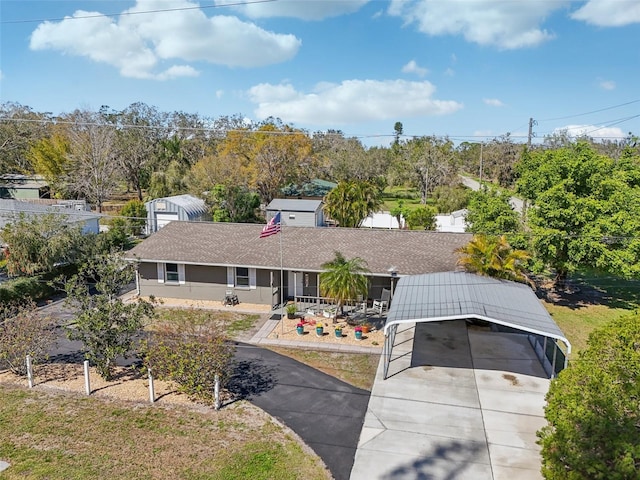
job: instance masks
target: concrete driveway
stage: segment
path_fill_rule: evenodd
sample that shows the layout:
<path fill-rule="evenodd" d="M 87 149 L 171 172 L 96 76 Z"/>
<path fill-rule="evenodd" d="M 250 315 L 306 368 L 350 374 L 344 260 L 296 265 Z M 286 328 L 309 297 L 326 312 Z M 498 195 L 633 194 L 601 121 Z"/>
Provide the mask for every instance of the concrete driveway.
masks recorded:
<path fill-rule="evenodd" d="M 371 396 L 351 476 L 351 480 L 392 479 L 510 479 L 541 479 L 539 449 L 536 443 L 536 431 L 546 423 L 543 417 L 544 397 L 550 383 L 524 335 L 497 333 L 467 327 L 463 320 L 436 323 L 421 323 L 398 331 L 388 378 L 382 381 L 382 368 L 380 364 Z"/>

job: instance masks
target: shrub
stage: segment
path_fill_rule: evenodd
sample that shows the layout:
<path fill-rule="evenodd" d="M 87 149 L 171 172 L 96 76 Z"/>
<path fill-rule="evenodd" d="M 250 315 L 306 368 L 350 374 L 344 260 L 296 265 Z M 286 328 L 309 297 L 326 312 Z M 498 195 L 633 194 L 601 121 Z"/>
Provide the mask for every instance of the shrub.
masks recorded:
<path fill-rule="evenodd" d="M 51 319 L 38 313 L 37 306 L 31 301 L 20 303 L 13 302 L 0 306 L 0 365 L 4 364 L 13 372 L 19 375 L 27 375 L 25 362 L 27 354 L 31 356 L 32 362 L 37 363 L 47 358 L 47 353 L 55 340 L 55 333 L 51 326 Z"/>
<path fill-rule="evenodd" d="M 179 391 L 207 403 L 213 403 L 214 397 L 215 374 L 219 375 L 220 380 L 223 385 L 229 376 L 229 367 L 234 351 L 233 345 L 227 342 L 221 329 L 211 320 L 206 312 L 201 314 L 193 313 L 161 324 L 141 342 L 141 355 L 147 368 L 151 369 L 156 378 L 173 381 L 178 385 Z"/>

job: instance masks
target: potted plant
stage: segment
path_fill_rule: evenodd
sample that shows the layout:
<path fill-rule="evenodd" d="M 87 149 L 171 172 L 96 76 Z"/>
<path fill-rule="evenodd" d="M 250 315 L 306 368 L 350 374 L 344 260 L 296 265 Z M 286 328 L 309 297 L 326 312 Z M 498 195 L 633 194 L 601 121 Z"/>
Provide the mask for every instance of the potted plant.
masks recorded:
<path fill-rule="evenodd" d="M 297 334 L 299 335 L 303 335 L 304 333 L 304 323 L 300 322 L 296 325 Z"/>
<path fill-rule="evenodd" d="M 296 316 L 296 310 L 297 312 L 296 304 L 294 303 L 289 303 L 286 308 L 287 316 L 288 319 L 294 319 Z"/>
<path fill-rule="evenodd" d="M 365 334 L 369 333 L 370 329 L 370 327 L 369 323 L 365 322 L 359 327 L 361 327 L 361 331 L 364 335 Z"/>
<path fill-rule="evenodd" d="M 355 338 L 356 340 L 360 340 L 362 339 L 363 331 L 363 327 L 361 326 L 356 326 L 354 329 L 355 334 Z"/>
<path fill-rule="evenodd" d="M 324 335 L 323 328 L 324 327 L 323 323 L 319 322 L 320 323 L 316 323 L 315 327 L 316 333 L 317 336 L 321 337 Z"/>
<path fill-rule="evenodd" d="M 334 330 L 336 338 L 342 338 L 342 326 L 340 325 L 336 325 Z"/>

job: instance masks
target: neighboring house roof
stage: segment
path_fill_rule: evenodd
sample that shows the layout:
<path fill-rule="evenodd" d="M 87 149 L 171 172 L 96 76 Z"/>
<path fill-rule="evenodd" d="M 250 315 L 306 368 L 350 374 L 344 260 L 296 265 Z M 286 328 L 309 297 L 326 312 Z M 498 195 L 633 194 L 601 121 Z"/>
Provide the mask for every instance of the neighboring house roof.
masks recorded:
<path fill-rule="evenodd" d="M 154 199 L 145 203 L 145 205 L 158 202 L 168 202 L 183 208 L 188 215 L 202 215 L 208 212 L 204 200 L 189 194 L 179 195 Z"/>
<path fill-rule="evenodd" d="M 79 211 L 68 208 L 58 208 L 51 206 L 42 205 L 35 203 L 10 199 L 0 199 L 0 229 L 12 221 L 15 215 L 22 213 L 29 214 L 46 214 L 51 213 L 65 215 L 68 223 L 84 222 L 101 217 L 102 215 L 84 211 Z"/>
<path fill-rule="evenodd" d="M 457 257 L 454 251 L 463 246 L 471 239 L 471 235 L 418 231 L 382 230 L 316 227 L 284 227 L 282 233 L 261 239 L 262 224 L 206 223 L 175 222 L 169 224 L 129 251 L 127 255 L 128 259 L 152 262 L 169 262 L 208 265 L 245 266 L 270 269 L 280 269 L 282 248 L 282 267 L 289 270 L 322 271 L 322 264 L 333 259 L 337 250 L 348 259 L 358 256 L 366 260 L 370 270 L 377 275 L 390 276 L 393 269 L 398 275 L 402 275 L 455 270 Z"/>
<path fill-rule="evenodd" d="M 49 186 L 44 177 L 39 176 L 33 176 L 18 174 L 5 174 L 0 176 L 0 186 L 18 189 L 39 189 Z"/>
<path fill-rule="evenodd" d="M 463 272 L 442 272 L 404 277 L 398 281 L 394 294 L 394 300 L 388 313 L 385 332 L 394 324 L 474 318 L 496 323 L 523 331 L 553 338 L 562 341 L 570 348 L 570 343 L 530 287 L 524 284 Z"/>
<path fill-rule="evenodd" d="M 316 212 L 321 208 L 322 202 L 321 200 L 297 199 L 273 199 L 265 210 L 274 211 L 282 210 L 280 211 L 305 212 Z"/>

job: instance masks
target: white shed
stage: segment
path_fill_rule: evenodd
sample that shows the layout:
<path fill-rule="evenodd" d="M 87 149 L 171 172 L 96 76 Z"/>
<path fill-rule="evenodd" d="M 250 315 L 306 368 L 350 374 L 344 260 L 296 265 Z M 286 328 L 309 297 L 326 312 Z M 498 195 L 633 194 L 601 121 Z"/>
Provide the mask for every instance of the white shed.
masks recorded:
<path fill-rule="evenodd" d="M 325 225 L 321 200 L 293 199 L 274 199 L 266 208 L 266 218 L 268 222 L 279 210 L 281 213 L 281 220 L 283 225 L 292 226 L 296 226 L 313 227 Z"/>
<path fill-rule="evenodd" d="M 147 218 L 146 233 L 150 234 L 155 232 L 163 227 L 171 221 L 207 221 L 211 220 L 204 200 L 188 194 L 159 198 L 146 202 Z"/>

